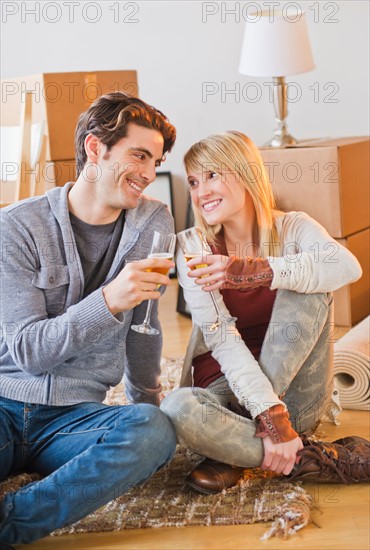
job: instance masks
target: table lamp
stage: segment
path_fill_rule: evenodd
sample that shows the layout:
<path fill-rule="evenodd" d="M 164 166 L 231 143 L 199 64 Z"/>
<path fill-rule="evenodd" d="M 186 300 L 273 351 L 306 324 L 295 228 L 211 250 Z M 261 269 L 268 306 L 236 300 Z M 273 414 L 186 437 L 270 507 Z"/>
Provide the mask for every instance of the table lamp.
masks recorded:
<path fill-rule="evenodd" d="M 287 131 L 286 119 L 288 112 L 287 86 L 285 82 L 285 76 L 311 71 L 315 66 L 313 60 L 304 13 L 296 9 L 292 12 L 287 9 L 277 11 L 272 14 L 268 11 L 254 14 L 254 19 L 247 20 L 243 42 L 239 70 L 241 74 L 259 77 L 273 77 L 273 91 L 275 115 L 277 126 L 274 131 L 274 136 L 266 145 L 274 147 L 282 147 L 298 143 Z"/>

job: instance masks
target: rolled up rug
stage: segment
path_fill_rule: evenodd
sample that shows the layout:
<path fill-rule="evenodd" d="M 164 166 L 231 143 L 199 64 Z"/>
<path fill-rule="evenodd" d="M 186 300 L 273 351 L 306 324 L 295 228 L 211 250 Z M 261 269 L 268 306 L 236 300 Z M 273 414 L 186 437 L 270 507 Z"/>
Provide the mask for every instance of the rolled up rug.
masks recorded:
<path fill-rule="evenodd" d="M 339 391 L 341 406 L 346 409 L 366 410 L 370 410 L 370 346 L 369 342 L 370 328 L 370 317 L 368 316 L 342 338 L 334 345 L 334 372 L 336 381 L 336 385 Z"/>

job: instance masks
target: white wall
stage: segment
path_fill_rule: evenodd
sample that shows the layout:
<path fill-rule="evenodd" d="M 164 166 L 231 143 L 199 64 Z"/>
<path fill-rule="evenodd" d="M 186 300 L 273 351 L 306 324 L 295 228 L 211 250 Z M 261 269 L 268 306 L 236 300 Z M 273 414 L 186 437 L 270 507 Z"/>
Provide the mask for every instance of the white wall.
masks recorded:
<path fill-rule="evenodd" d="M 172 171 L 176 182 L 176 215 L 180 227 L 183 223 L 185 195 L 182 155 L 193 142 L 211 133 L 235 128 L 246 133 L 259 145 L 271 137 L 273 126 L 273 109 L 264 80 L 247 77 L 238 73 L 239 56 L 246 17 L 250 16 L 253 6 L 271 7 L 278 2 L 266 1 L 252 2 L 152 1 L 120 2 L 112 0 L 98 1 L 2 2 L 1 79 L 43 72 L 137 69 L 140 96 L 165 112 L 178 129 L 178 138 L 175 148 L 162 168 Z M 301 98 L 290 105 L 289 130 L 298 138 L 333 136 L 365 135 L 369 133 L 369 2 L 364 1 L 317 2 L 313 1 L 279 2 L 281 7 L 288 4 L 305 9 L 316 67 L 312 72 L 289 78 L 300 86 Z M 204 91 L 207 81 L 215 93 L 207 96 Z M 253 101 L 252 91 L 262 91 L 259 100 Z M 223 95 L 222 90 L 238 90 L 242 93 Z M 335 92 L 331 98 L 337 102 L 327 102 L 330 92 Z"/>

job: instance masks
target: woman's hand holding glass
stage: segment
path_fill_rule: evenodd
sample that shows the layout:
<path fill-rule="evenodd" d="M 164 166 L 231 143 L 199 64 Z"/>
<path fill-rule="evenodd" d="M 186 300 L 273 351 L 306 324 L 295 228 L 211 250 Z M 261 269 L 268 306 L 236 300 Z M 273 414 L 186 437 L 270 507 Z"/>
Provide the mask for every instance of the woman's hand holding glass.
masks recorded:
<path fill-rule="evenodd" d="M 183 251 L 185 260 L 190 268 L 193 266 L 198 270 L 198 274 L 201 270 L 204 274 L 204 280 L 209 274 L 209 265 L 213 256 L 211 248 L 199 228 L 194 227 L 178 233 L 178 241 Z M 216 320 L 208 327 L 208 331 L 212 332 L 217 330 L 221 325 L 223 321 L 229 322 L 236 320 L 234 317 L 223 317 L 222 315 L 215 296 L 211 288 L 209 288 L 209 294 L 212 300 L 217 316 Z"/>
<path fill-rule="evenodd" d="M 271 287 L 274 274 L 268 260 L 259 257 L 253 258 L 248 256 L 244 258 L 239 258 L 235 256 L 209 255 L 207 258 L 207 269 L 193 269 L 189 276 L 196 278 L 196 283 L 202 286 L 202 289 L 206 291 L 213 291 L 219 289 L 236 289 L 251 290 L 261 286 Z M 190 269 L 198 265 L 199 257 L 188 262 Z"/>
<path fill-rule="evenodd" d="M 197 256 L 190 259 L 187 264 L 191 270 L 188 275 L 191 277 L 196 279 L 195 282 L 202 287 L 203 290 L 208 292 L 221 289 L 226 280 L 227 267 L 232 260 L 230 257 L 217 254 L 207 254 L 206 260 L 207 264 L 204 264 L 204 257 L 202 265 L 202 256 Z"/>

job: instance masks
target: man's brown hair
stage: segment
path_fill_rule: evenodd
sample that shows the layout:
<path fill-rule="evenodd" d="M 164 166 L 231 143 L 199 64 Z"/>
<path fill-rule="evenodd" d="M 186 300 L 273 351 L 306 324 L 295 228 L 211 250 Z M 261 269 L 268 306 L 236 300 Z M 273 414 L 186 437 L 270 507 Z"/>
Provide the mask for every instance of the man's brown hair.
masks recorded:
<path fill-rule="evenodd" d="M 87 111 L 80 115 L 75 133 L 76 171 L 78 177 L 87 161 L 87 157 L 84 144 L 86 136 L 90 133 L 95 136 L 110 149 L 122 138 L 127 136 L 129 123 L 156 130 L 162 134 L 164 141 L 163 155 L 171 150 L 176 138 L 176 130 L 163 113 L 152 106 L 137 98 L 129 96 L 122 92 L 113 92 L 97 98 Z"/>

